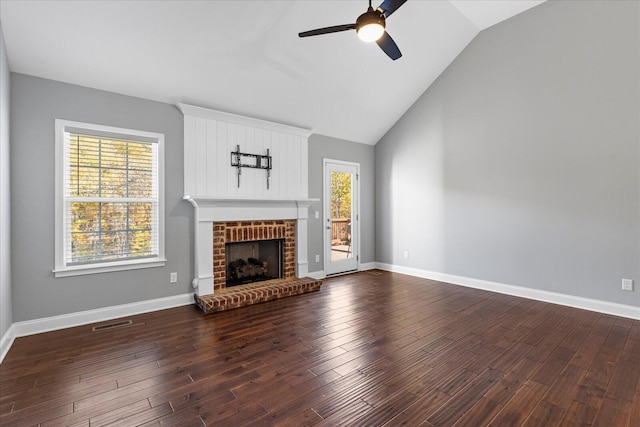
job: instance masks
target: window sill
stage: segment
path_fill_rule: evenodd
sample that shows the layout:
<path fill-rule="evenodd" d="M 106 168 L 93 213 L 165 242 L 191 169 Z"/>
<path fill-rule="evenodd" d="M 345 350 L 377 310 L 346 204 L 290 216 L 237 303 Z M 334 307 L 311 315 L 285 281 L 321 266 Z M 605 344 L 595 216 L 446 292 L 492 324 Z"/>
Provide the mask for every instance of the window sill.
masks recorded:
<path fill-rule="evenodd" d="M 92 274 L 130 270 L 165 266 L 166 262 L 166 259 L 155 258 L 150 260 L 142 260 L 106 263 L 97 265 L 64 267 L 53 270 L 54 277 L 58 278 L 76 276 Z"/>

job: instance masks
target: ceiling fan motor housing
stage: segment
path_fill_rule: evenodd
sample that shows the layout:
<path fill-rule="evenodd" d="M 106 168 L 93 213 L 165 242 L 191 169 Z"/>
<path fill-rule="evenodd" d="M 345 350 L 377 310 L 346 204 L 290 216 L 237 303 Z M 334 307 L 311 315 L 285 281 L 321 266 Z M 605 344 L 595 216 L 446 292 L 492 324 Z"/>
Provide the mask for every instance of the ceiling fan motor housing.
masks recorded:
<path fill-rule="evenodd" d="M 379 10 L 375 10 L 369 6 L 369 10 L 358 17 L 356 21 L 356 31 L 360 36 L 360 30 L 369 25 L 379 25 L 384 30 L 386 26 L 385 17 L 383 12 Z M 375 40 L 368 40 L 373 42 Z"/>

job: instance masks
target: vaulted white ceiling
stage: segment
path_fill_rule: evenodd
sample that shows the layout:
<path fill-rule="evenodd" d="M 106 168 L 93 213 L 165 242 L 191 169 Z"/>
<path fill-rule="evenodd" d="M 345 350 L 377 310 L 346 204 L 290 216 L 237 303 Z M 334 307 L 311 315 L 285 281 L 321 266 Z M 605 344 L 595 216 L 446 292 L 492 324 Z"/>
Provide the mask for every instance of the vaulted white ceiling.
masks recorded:
<path fill-rule="evenodd" d="M 387 30 L 402 51 L 403 57 L 393 62 L 374 44 L 365 44 L 351 31 L 301 39 L 297 32 L 328 26 L 352 23 L 368 7 L 367 0 L 271 1 L 32 1 L 0 0 L 0 15 L 11 71 L 169 103 L 182 102 L 309 129 L 316 133 L 374 145 L 481 30 L 539 4 L 544 0 L 410 0 L 387 20 Z"/>

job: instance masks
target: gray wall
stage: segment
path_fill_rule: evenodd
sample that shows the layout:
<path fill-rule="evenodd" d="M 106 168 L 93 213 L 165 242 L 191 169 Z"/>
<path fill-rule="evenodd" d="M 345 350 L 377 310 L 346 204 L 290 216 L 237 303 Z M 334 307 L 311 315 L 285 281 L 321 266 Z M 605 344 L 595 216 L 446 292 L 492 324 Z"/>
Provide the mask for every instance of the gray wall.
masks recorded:
<path fill-rule="evenodd" d="M 640 305 L 640 133 L 639 129 L 640 47 L 639 3 L 630 1 L 550 1 L 480 33 L 450 66 L 376 146 L 376 258 L 379 262 L 624 304 Z M 621 291 L 621 278 L 635 279 L 635 293 Z"/>
<path fill-rule="evenodd" d="M 348 161 L 360 164 L 360 205 L 361 263 L 375 262 L 375 195 L 374 150 L 373 146 L 353 142 L 315 134 L 309 138 L 309 198 L 316 198 L 321 200 L 310 207 L 310 215 L 308 223 L 308 244 L 309 272 L 315 272 L 322 271 L 324 263 L 323 244 L 322 210 L 323 206 L 323 158 L 337 160 Z M 314 219 L 314 211 L 319 211 L 320 219 Z M 320 262 L 315 262 L 315 255 L 320 255 Z"/>
<path fill-rule="evenodd" d="M 34 77 L 12 73 L 11 87 L 12 141 L 11 161 L 12 227 L 14 238 L 12 242 L 13 298 L 13 321 L 17 322 L 193 292 L 189 282 L 192 278 L 192 207 L 181 200 L 183 185 L 183 116 L 174 106 Z M 54 122 L 57 118 L 165 133 L 166 249 L 168 262 L 166 267 L 56 279 L 52 275 L 54 256 Z M 359 162 L 361 166 L 361 202 L 362 262 L 375 262 L 374 239 L 374 147 L 313 134 L 309 142 L 309 197 L 322 199 L 322 158 Z M 309 272 L 322 270 L 322 224 L 312 216 L 309 220 Z M 168 284 L 171 271 L 178 271 L 179 284 Z M 318 202 L 310 210 L 321 210 L 323 202 Z M 315 254 L 319 254 L 321 261 L 315 264 Z"/>
<path fill-rule="evenodd" d="M 192 207 L 181 200 L 183 187 L 183 116 L 174 106 L 33 77 L 11 73 L 11 167 L 12 261 L 13 322 L 17 322 L 182 294 L 192 292 L 190 282 L 193 277 L 191 262 L 192 256 Z M 166 249 L 167 265 L 163 267 L 111 273 L 105 273 L 57 279 L 53 277 L 54 251 L 54 122 L 56 118 L 163 133 L 165 137 L 165 195 Z M 178 272 L 178 284 L 169 284 L 169 272 Z"/>
<path fill-rule="evenodd" d="M 10 240 L 11 236 L 10 215 L 10 161 L 9 157 L 10 149 L 9 134 L 10 136 L 9 121 L 10 76 L 2 29 L 0 24 L 0 341 L 11 326 L 13 319 L 12 313 Z"/>

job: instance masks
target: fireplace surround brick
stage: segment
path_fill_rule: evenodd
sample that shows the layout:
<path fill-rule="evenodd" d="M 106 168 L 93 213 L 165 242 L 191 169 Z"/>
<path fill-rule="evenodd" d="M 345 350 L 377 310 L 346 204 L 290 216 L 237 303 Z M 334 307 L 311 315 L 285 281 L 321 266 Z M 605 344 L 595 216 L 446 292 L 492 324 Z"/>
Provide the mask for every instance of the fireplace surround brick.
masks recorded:
<path fill-rule="evenodd" d="M 213 266 L 214 290 L 226 288 L 226 253 L 225 244 L 261 240 L 284 239 L 283 251 L 284 258 L 283 262 L 284 268 L 283 279 L 291 279 L 296 277 L 296 220 L 262 220 L 258 221 L 237 221 L 213 222 Z"/>

